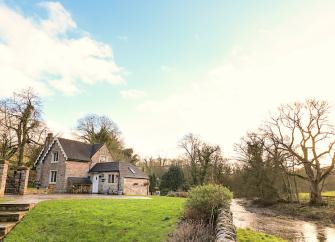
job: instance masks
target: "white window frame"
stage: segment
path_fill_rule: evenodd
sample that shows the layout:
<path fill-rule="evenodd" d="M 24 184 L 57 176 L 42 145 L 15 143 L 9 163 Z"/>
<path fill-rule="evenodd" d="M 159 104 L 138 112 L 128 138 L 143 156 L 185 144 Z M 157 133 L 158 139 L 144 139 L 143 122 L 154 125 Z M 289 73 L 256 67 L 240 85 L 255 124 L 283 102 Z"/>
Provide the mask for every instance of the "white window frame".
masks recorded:
<path fill-rule="evenodd" d="M 108 183 L 115 183 L 115 174 L 109 174 L 108 179 Z"/>
<path fill-rule="evenodd" d="M 58 163 L 59 159 L 59 152 L 57 151 L 53 151 L 52 154 L 51 163 Z M 53 160 L 55 159 L 55 153 L 57 153 L 57 160 Z"/>
<path fill-rule="evenodd" d="M 105 155 L 100 155 L 99 160 L 99 162 L 106 162 L 107 160 L 107 156 Z M 102 156 L 104 159 L 105 160 L 102 160 Z"/>
<path fill-rule="evenodd" d="M 57 175 L 58 171 L 56 170 L 50 170 L 49 177 L 49 184 L 56 184 L 57 182 Z M 56 172 L 55 179 L 55 181 L 52 181 L 52 172 Z"/>

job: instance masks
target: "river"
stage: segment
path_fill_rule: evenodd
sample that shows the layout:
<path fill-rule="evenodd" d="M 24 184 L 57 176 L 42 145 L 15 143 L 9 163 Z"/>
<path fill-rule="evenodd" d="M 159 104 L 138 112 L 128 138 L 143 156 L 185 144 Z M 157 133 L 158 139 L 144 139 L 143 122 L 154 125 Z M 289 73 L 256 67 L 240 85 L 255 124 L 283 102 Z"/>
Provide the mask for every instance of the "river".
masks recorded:
<path fill-rule="evenodd" d="M 234 223 L 237 228 L 249 228 L 253 230 L 275 235 L 283 238 L 289 241 L 300 242 L 335 242 L 335 229 L 331 227 L 324 226 L 316 223 L 285 217 L 272 215 L 270 210 L 266 211 L 266 209 L 260 208 L 253 208 L 252 211 L 246 210 L 242 202 L 244 200 L 234 199 L 232 203 L 231 208 L 233 215 Z"/>

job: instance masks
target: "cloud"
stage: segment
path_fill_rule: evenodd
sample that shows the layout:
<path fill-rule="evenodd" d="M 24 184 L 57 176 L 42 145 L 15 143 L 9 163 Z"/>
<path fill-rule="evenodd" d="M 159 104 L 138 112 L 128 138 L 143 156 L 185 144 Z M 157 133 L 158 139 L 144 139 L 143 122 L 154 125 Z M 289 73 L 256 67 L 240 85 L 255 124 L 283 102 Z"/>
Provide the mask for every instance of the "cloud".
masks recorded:
<path fill-rule="evenodd" d="M 76 23 L 73 20 L 69 12 L 66 11 L 62 5 L 58 2 L 42 2 L 38 4 L 40 7 L 44 8 L 48 11 L 49 15 L 49 19 L 41 20 L 40 23 L 41 27 L 50 34 L 61 34 L 73 29 L 76 29 L 77 27 Z"/>
<path fill-rule="evenodd" d="M 230 54 L 226 56 L 222 64 L 212 68 L 205 74 L 186 88 L 165 98 L 148 100 L 138 105 L 137 110 L 136 122 L 123 125 L 128 142 L 144 155 L 174 154 L 178 153 L 177 142 L 185 133 L 192 132 L 201 135 L 204 139 L 221 145 L 225 153 L 233 154 L 233 145 L 249 130 L 254 130 L 268 117 L 269 111 L 275 111 L 277 106 L 284 103 L 302 100 L 309 98 L 327 99 L 334 104 L 334 86 L 335 74 L 334 70 L 335 56 L 335 16 L 332 11 L 335 7 L 332 1 L 331 5 L 323 4 L 317 4 L 283 20 L 279 25 L 267 27 L 266 31 L 256 31 L 246 39 L 242 39 L 230 49 Z"/>
<path fill-rule="evenodd" d="M 0 3 L 0 78 L 2 86 L 0 93 L 1 96 L 6 95 L 12 91 L 30 86 L 34 88 L 43 95 L 47 95 L 57 91 L 67 94 L 74 94 L 79 92 L 83 87 L 100 82 L 115 84 L 124 82 L 123 75 L 123 70 L 116 63 L 114 59 L 111 47 L 104 43 L 97 41 L 87 33 L 80 29 L 72 18 L 70 13 L 58 2 L 42 2 L 38 6 L 44 8 L 47 12 L 47 17 L 45 18 L 26 16 L 19 12 L 5 5 Z"/>
<path fill-rule="evenodd" d="M 145 96 L 145 92 L 144 92 L 140 90 L 132 89 L 128 89 L 130 90 L 126 90 L 120 91 L 121 96 L 126 99 L 133 99 L 140 98 L 144 96 Z"/>
<path fill-rule="evenodd" d="M 69 128 L 65 126 L 64 126 L 56 121 L 52 120 L 48 120 L 47 119 L 46 124 L 50 133 L 51 131 L 55 136 L 72 139 L 76 139 L 77 137 L 75 134 L 74 129 L 73 131 L 69 130 Z"/>

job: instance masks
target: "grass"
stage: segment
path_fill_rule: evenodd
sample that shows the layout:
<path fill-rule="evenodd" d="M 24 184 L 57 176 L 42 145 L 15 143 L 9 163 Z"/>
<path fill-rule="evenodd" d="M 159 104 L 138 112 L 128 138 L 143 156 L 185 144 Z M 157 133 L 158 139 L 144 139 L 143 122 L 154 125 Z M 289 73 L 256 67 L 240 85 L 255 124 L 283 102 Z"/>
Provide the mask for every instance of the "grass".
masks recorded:
<path fill-rule="evenodd" d="M 309 195 L 310 197 L 309 193 L 303 192 L 305 193 L 299 193 L 299 199 L 303 201 L 308 201 L 309 199 Z M 322 196 L 334 196 L 335 198 L 335 191 L 329 191 L 325 192 L 322 192 Z"/>
<path fill-rule="evenodd" d="M 327 196 L 335 196 L 335 191 L 326 191 L 328 192 L 323 192 L 322 195 Z"/>
<path fill-rule="evenodd" d="M 286 240 L 280 238 L 275 236 L 262 233 L 253 231 L 249 229 L 241 229 L 241 228 L 237 230 L 237 237 L 239 242 L 285 242 Z"/>
<path fill-rule="evenodd" d="M 15 228 L 5 239 L 6 242 L 14 241 L 17 242 L 45 242 L 78 241 L 82 242 L 87 241 L 93 242 L 116 241 L 164 241 L 169 233 L 176 227 L 176 224 L 183 210 L 184 199 L 180 198 L 156 197 L 150 200 L 130 199 L 119 199 L 61 200 L 46 201 L 38 204 Z"/>

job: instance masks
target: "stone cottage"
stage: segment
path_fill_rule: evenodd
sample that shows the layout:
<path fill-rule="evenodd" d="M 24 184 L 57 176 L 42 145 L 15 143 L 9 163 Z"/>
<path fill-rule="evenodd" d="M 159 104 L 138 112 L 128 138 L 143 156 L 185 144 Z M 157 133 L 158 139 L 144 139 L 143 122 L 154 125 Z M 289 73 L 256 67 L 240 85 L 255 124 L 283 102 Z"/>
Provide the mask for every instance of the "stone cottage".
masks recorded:
<path fill-rule="evenodd" d="M 129 163 L 122 161 L 114 161 L 112 155 L 104 144 L 89 144 L 77 141 L 57 137 L 53 138 L 52 134 L 48 134 L 45 144 L 35 163 L 37 173 L 36 178 L 37 183 L 43 188 L 47 188 L 52 191 L 61 193 L 66 192 L 74 192 L 78 193 L 82 192 L 112 194 L 139 195 L 148 195 L 149 183 L 148 176 L 141 171 L 135 166 Z"/>

